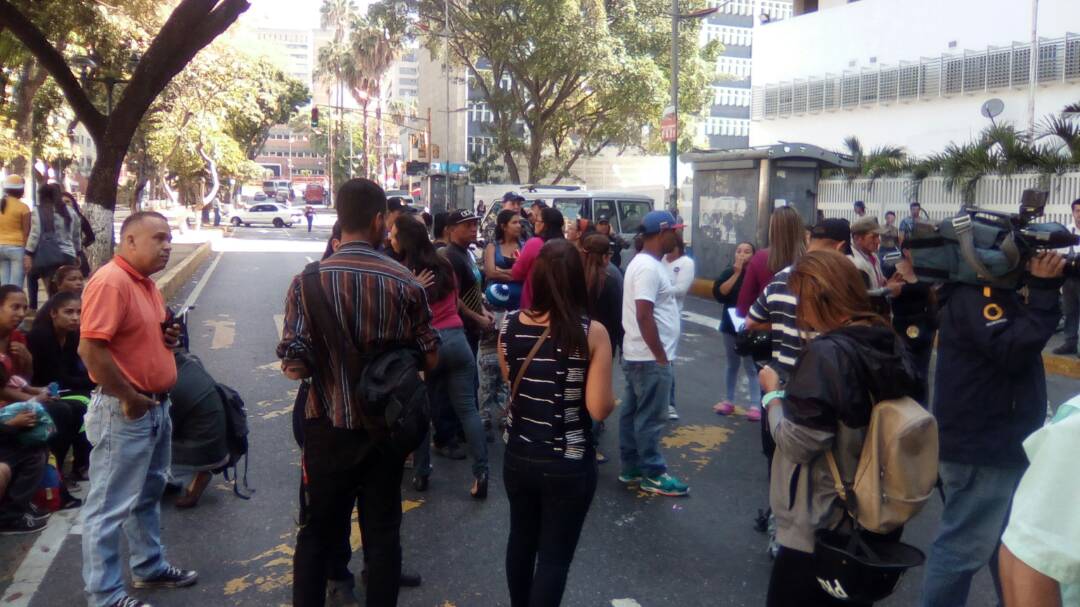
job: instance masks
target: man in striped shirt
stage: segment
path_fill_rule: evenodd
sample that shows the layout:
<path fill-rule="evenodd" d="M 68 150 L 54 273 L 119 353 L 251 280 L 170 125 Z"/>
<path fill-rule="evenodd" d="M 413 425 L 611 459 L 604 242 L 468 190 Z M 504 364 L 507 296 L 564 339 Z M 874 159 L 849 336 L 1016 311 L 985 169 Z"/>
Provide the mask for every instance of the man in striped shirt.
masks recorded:
<path fill-rule="evenodd" d="M 304 488 L 294 561 L 294 606 L 324 605 L 328 563 L 335 548 L 348 541 L 350 517 L 354 502 L 359 507 L 368 573 L 367 605 L 396 605 L 401 566 L 400 528 L 401 510 L 400 486 L 405 455 L 383 441 L 373 445 L 360 420 L 363 404 L 355 401 L 351 383 L 359 379 L 362 369 L 351 369 L 333 339 L 322 345 L 311 333 L 299 275 L 294 278 L 286 297 L 283 337 L 277 348 L 284 374 L 292 380 L 312 379 L 305 410 L 303 456 Z M 355 179 L 346 182 L 337 193 L 337 212 L 342 231 L 340 249 L 320 265 L 319 276 L 323 292 L 340 326 L 362 355 L 397 346 L 414 347 L 425 355 L 428 370 L 435 366 L 439 339 L 431 324 L 431 315 L 424 290 L 407 269 L 374 249 L 385 233 L 386 197 L 382 189 L 371 180 Z"/>

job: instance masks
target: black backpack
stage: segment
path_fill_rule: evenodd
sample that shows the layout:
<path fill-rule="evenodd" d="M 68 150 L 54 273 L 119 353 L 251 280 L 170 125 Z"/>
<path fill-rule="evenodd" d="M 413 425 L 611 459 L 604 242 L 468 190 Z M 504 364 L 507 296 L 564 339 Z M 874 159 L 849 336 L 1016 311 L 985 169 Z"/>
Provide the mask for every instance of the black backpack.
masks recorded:
<path fill-rule="evenodd" d="M 344 359 L 352 377 L 351 396 L 354 402 L 359 403 L 361 425 L 371 439 L 369 449 L 381 444 L 388 444 L 401 453 L 413 452 L 420 445 L 426 434 L 430 420 L 427 390 L 419 375 L 422 368 L 422 355 L 416 348 L 402 344 L 390 344 L 377 352 L 361 354 L 352 336 L 345 331 L 327 299 L 320 280 L 319 262 L 311 262 L 302 273 L 302 293 L 310 329 L 313 340 L 315 348 L 323 352 L 322 360 L 329 364 L 340 358 Z"/>
<path fill-rule="evenodd" d="M 250 494 L 255 492 L 248 485 L 247 477 L 249 458 L 248 424 L 245 404 L 239 393 L 229 386 L 218 383 L 216 387 L 224 406 L 226 421 L 226 438 L 229 460 L 220 470 L 228 482 L 231 468 L 234 493 L 239 497 L 245 499 L 250 499 Z M 242 458 L 244 462 L 242 486 L 248 494 L 242 493 L 239 487 L 240 482 L 239 463 Z"/>

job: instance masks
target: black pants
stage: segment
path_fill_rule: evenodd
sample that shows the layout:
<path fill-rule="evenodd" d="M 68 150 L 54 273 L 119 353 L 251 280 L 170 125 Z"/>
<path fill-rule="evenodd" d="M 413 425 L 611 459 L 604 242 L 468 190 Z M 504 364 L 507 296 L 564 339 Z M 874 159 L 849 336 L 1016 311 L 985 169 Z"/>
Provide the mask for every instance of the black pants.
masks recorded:
<path fill-rule="evenodd" d="M 511 521 L 506 560 L 507 577 L 512 607 L 557 607 L 561 602 L 569 569 L 583 525 L 597 485 L 597 463 L 591 449 L 582 461 L 554 460 L 540 460 L 521 457 L 507 451 L 504 460 L 504 484 L 510 503 Z"/>
<path fill-rule="evenodd" d="M 838 600 L 826 593 L 814 575 L 813 556 L 814 555 L 785 547 L 781 547 L 774 561 L 768 589 L 766 607 L 869 607 L 870 603 L 861 603 Z"/>
<path fill-rule="evenodd" d="M 45 282 L 47 292 L 49 283 L 53 275 L 59 267 L 66 265 L 78 265 L 76 258 L 73 256 L 64 255 L 64 260 L 60 265 L 43 268 L 32 269 L 27 277 L 28 281 L 28 299 L 29 307 L 36 310 L 38 306 L 39 279 Z"/>
<path fill-rule="evenodd" d="M 49 449 L 56 458 L 58 471 L 62 473 L 65 460 L 69 451 L 74 450 L 73 470 L 77 470 L 89 465 L 90 444 L 81 430 L 87 409 L 82 403 L 64 400 L 56 400 L 43 403 L 44 407 L 56 425 L 56 432 L 48 441 Z"/>
<path fill-rule="evenodd" d="M 298 607 L 323 606 L 328 576 L 333 566 L 339 562 L 343 538 L 348 541 L 352 508 L 357 505 L 361 513 L 360 524 L 364 534 L 364 549 L 369 573 L 366 606 L 371 607 L 395 606 L 397 602 L 401 563 L 400 531 L 401 515 L 401 481 L 404 456 L 385 446 L 367 450 L 368 441 L 362 432 L 332 428 L 326 420 L 305 420 L 303 462 L 306 475 L 294 561 L 293 605 Z"/>
<path fill-rule="evenodd" d="M 47 451 L 45 446 L 25 446 L 15 443 L 14 439 L 6 437 L 0 443 L 0 462 L 8 465 L 11 469 L 12 477 L 3 496 L 0 500 L 0 520 L 8 520 L 19 517 L 28 512 L 29 505 L 41 482 L 47 461 Z"/>

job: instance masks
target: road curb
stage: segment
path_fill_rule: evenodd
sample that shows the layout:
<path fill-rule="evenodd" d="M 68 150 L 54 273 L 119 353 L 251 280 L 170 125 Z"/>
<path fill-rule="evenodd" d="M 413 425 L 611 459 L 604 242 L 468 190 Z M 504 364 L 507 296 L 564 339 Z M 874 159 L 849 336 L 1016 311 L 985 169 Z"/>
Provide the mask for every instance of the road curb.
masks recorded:
<path fill-rule="evenodd" d="M 705 279 L 698 278 L 693 281 L 689 294 L 709 300 L 713 300 L 712 289 L 713 285 L 713 281 Z"/>
<path fill-rule="evenodd" d="M 212 243 L 208 241 L 198 246 L 193 252 L 155 281 L 165 300 L 169 301 L 180 291 L 185 283 L 192 278 L 200 266 L 209 258 L 212 251 Z"/>
<path fill-rule="evenodd" d="M 1080 358 L 1073 356 L 1067 356 L 1044 353 L 1043 356 L 1044 366 L 1047 372 L 1052 374 L 1076 379 L 1080 379 Z"/>

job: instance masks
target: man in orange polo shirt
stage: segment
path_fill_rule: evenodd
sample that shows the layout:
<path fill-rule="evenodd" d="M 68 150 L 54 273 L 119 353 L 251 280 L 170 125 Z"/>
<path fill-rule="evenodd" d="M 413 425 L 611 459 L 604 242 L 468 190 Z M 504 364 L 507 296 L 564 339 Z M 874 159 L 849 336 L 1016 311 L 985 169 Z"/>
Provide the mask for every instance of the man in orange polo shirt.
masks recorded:
<path fill-rule="evenodd" d="M 119 550 L 121 526 L 127 534 L 134 588 L 173 588 L 189 586 L 197 582 L 197 572 L 178 569 L 167 562 L 160 539 L 160 503 L 171 458 L 171 426 L 168 393 L 176 382 L 177 370 L 170 348 L 176 345 L 178 326 L 163 330 L 165 303 L 150 275 L 165 268 L 171 251 L 171 234 L 167 220 L 158 213 L 139 212 L 130 216 L 123 224 L 117 256 L 93 275 L 84 290 L 79 353 L 99 388 L 95 391 L 85 420 L 87 436 L 94 446 L 90 460 L 90 489 L 83 508 L 83 575 L 90 607 L 145 607 L 144 603 L 127 595 L 122 576 Z"/>

